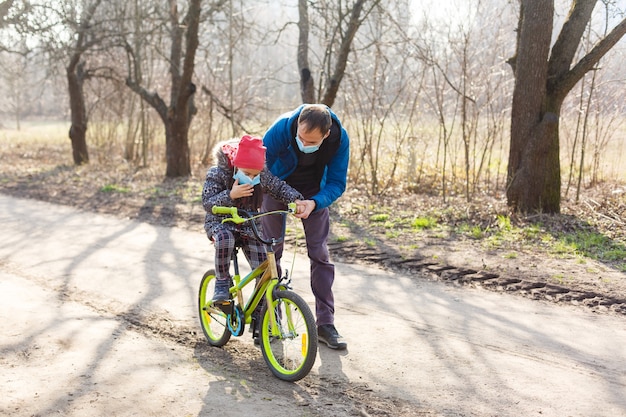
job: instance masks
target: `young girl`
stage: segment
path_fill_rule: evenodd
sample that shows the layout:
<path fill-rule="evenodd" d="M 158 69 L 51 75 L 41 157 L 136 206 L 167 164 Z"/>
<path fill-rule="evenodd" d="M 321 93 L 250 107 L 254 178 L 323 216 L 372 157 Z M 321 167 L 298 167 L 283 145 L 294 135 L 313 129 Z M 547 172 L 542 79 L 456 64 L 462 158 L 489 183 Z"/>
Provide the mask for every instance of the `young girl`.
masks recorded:
<path fill-rule="evenodd" d="M 267 192 L 276 199 L 286 204 L 304 199 L 300 193 L 272 174 L 265 167 L 265 149 L 261 139 L 245 135 L 238 141 L 231 141 L 218 144 L 215 153 L 216 165 L 210 168 L 207 174 L 202 193 L 202 202 L 206 212 L 205 227 L 207 235 L 215 244 L 215 264 L 217 280 L 213 297 L 214 301 L 227 300 L 229 296 L 228 290 L 230 286 L 230 259 L 236 243 L 241 246 L 251 268 L 255 268 L 266 259 L 265 247 L 254 236 L 251 226 L 247 223 L 240 225 L 231 222 L 221 223 L 225 216 L 212 214 L 212 206 L 234 206 L 249 211 L 259 211 L 263 198 L 263 192 Z"/>

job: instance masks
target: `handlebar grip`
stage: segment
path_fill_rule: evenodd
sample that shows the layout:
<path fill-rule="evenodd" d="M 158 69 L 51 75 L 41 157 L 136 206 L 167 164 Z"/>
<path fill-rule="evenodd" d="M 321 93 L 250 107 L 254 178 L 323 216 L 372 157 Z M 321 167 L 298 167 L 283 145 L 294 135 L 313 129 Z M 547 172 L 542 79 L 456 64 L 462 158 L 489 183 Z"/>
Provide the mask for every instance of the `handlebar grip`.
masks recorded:
<path fill-rule="evenodd" d="M 234 217 L 237 213 L 237 207 L 229 207 L 217 206 L 213 206 L 212 209 L 212 213 L 215 214 L 222 214 L 227 215 L 229 214 Z"/>
<path fill-rule="evenodd" d="M 288 212 L 292 214 L 295 214 L 296 212 L 296 203 L 294 202 L 292 202 L 288 204 Z"/>

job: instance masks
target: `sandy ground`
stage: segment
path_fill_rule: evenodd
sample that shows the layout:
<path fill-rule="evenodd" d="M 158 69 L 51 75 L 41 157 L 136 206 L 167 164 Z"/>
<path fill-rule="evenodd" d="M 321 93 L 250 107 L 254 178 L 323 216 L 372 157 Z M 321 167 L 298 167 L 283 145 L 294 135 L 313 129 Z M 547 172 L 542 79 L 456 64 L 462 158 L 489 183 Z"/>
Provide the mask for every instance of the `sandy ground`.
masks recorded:
<path fill-rule="evenodd" d="M 293 385 L 273 378 L 247 333 L 232 340 L 224 349 L 208 348 L 197 325 L 195 299 L 199 279 L 213 257 L 203 232 L 161 227 L 29 200 L 0 197 L 0 380 L 0 414 L 21 416 L 190 415 L 359 416 L 626 416 L 626 326 L 623 316 L 594 313 L 581 307 L 554 304 L 479 289 L 463 288 L 361 265 L 337 264 L 337 326 L 349 343 L 349 350 L 337 353 L 321 345 L 315 367 L 309 376 Z M 307 281 L 307 261 L 298 255 L 294 268 L 295 290 L 312 303 Z"/>

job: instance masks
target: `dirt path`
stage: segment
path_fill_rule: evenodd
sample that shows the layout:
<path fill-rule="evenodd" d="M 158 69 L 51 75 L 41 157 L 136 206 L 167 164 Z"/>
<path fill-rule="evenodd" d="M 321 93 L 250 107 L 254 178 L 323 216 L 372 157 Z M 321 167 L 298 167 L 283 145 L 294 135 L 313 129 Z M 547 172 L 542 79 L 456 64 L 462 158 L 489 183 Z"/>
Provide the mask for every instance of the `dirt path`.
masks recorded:
<path fill-rule="evenodd" d="M 234 339 L 223 349 L 209 349 L 198 334 L 195 313 L 195 294 L 198 281 L 211 255 L 204 234 L 114 218 L 29 200 L 16 200 L 0 195 L 0 275 L 0 330 L 3 335 L 0 363 L 1 414 L 48 415 L 59 411 L 64 415 L 238 415 L 249 414 L 285 416 L 520 416 L 589 416 L 626 415 L 626 351 L 626 332 L 621 315 L 598 315 L 580 307 L 556 305 L 479 289 L 464 289 L 428 280 L 427 276 L 399 274 L 366 266 L 337 264 L 338 326 L 351 345 L 343 354 L 322 347 L 312 374 L 296 384 L 282 383 L 270 375 L 260 354 L 247 337 Z M 296 290 L 311 302 L 307 281 L 296 282 Z M 306 276 L 306 260 L 297 263 L 294 276 Z"/>

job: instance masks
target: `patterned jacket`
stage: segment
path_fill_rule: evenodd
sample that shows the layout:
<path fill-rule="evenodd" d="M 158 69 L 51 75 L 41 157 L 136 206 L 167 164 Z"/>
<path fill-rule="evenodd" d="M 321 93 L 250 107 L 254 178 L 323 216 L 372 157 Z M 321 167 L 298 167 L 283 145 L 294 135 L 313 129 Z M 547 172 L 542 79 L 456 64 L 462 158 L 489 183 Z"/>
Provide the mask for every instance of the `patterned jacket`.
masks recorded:
<path fill-rule="evenodd" d="M 230 194 L 234 181 L 233 177 L 234 169 L 229 160 L 222 150 L 222 146 L 226 143 L 235 144 L 239 141 L 218 143 L 215 149 L 214 156 L 216 165 L 208 170 L 202 192 L 202 203 L 206 212 L 205 221 L 205 230 L 210 240 L 217 229 L 224 227 L 228 230 L 254 238 L 252 227 L 247 223 L 240 225 L 230 222 L 222 223 L 222 219 L 229 217 L 224 215 L 214 215 L 211 210 L 213 206 L 234 206 L 249 211 L 259 211 L 261 198 L 244 198 L 232 200 Z M 304 199 L 300 193 L 264 168 L 260 175 L 260 184 L 254 187 L 254 194 L 267 192 L 274 198 L 286 204 L 290 203 L 298 199 Z M 255 201 L 259 202 L 257 207 Z"/>

